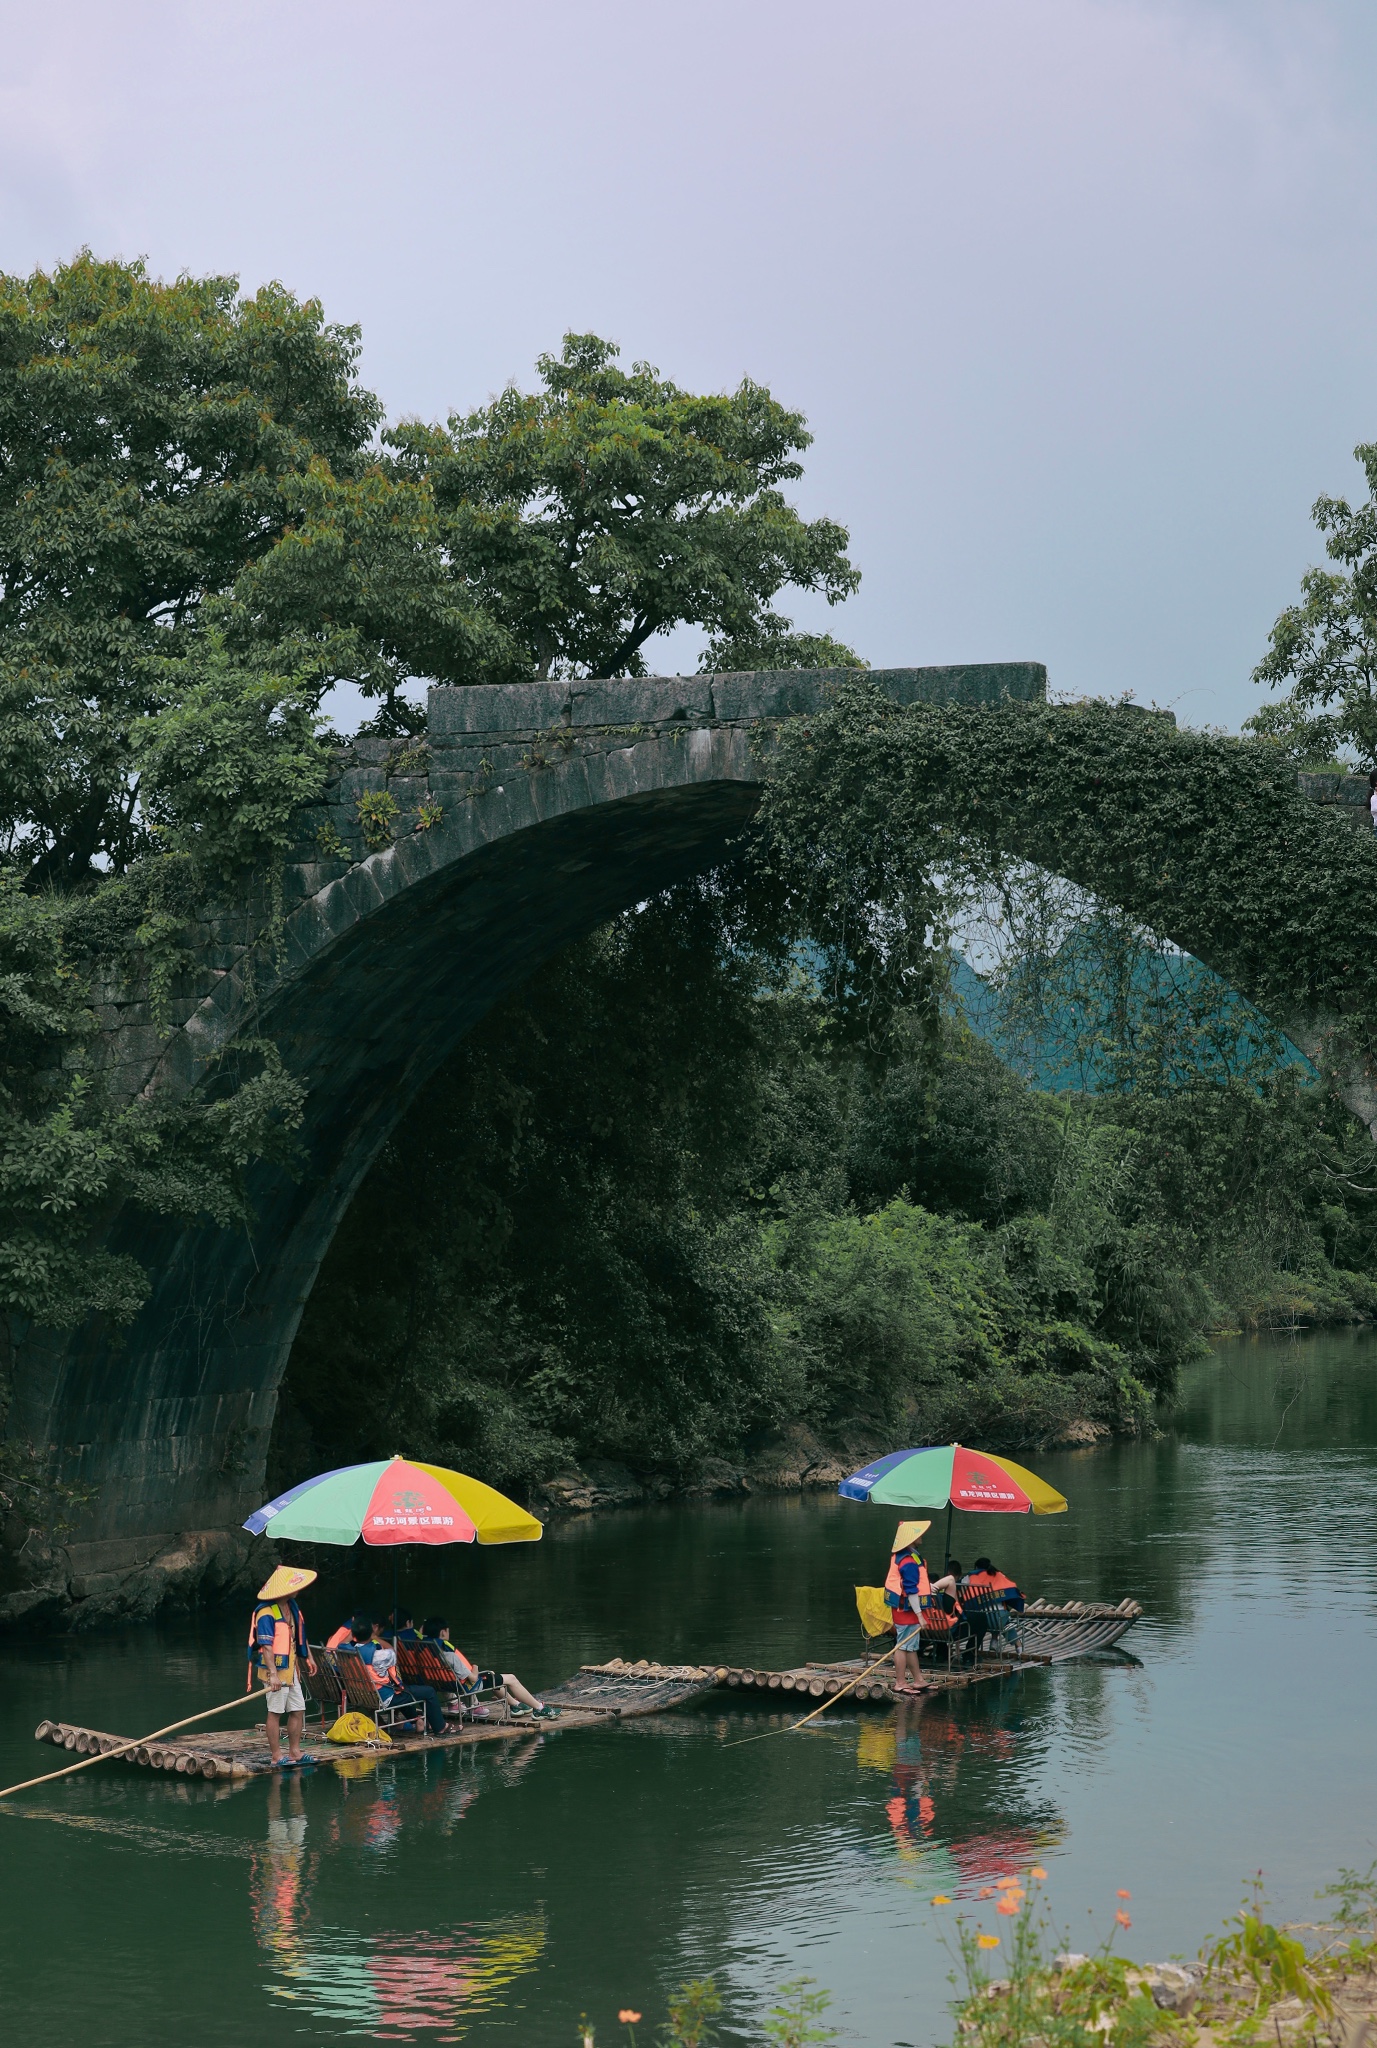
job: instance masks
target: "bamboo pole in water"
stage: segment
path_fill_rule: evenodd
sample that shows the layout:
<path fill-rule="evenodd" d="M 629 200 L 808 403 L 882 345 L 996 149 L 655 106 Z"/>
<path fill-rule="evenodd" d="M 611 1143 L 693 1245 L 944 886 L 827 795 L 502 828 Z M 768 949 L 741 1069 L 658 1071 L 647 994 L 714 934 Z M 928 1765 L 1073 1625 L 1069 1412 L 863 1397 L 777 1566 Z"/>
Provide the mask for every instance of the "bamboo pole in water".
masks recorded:
<path fill-rule="evenodd" d="M 161 1737 L 193 1724 L 227 1712 L 246 1703 L 258 1703 L 258 1693 L 245 1693 L 227 1702 L 195 1714 L 144 1737 L 133 1738 L 106 1751 L 98 1750 L 59 1770 L 1 1789 L 1 1798 L 68 1775 L 111 1757 L 122 1755 L 146 1746 Z"/>
<path fill-rule="evenodd" d="M 893 1654 L 887 1649 L 881 1656 L 845 1684 L 840 1686 L 817 1707 L 797 1721 L 789 1724 L 785 1727 L 768 1730 L 763 1733 L 725 1746 L 732 1748 L 767 1739 L 771 1736 L 796 1731 L 815 1719 L 837 1699 L 857 1688 L 857 1698 L 868 1697 L 870 1687 L 862 1687 L 862 1683 Z M 881 1696 L 889 1689 L 882 1686 L 879 1690 Z"/>

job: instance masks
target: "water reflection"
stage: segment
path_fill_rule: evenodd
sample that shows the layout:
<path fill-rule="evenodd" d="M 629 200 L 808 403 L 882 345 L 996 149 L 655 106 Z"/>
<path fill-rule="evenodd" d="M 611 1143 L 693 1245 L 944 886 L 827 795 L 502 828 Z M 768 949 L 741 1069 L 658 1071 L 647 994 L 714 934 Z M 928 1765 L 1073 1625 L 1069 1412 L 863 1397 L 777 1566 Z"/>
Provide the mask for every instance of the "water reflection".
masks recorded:
<path fill-rule="evenodd" d="M 321 1856 L 307 1846 L 308 1817 L 302 1778 L 278 1776 L 267 1785 L 267 1840 L 254 1854 L 249 1883 L 254 1934 L 272 1974 L 268 1994 L 330 2024 L 332 2033 L 399 2041 L 460 2041 L 475 2017 L 498 2006 L 517 1979 L 536 1967 L 546 1943 L 545 1917 L 537 1912 L 433 1930 L 311 1925 L 311 1895 Z M 327 1851 L 362 1852 L 360 1884 L 364 1904 L 370 1903 L 370 1864 L 396 1849 L 408 1825 L 419 1835 L 430 1827 L 449 1834 L 479 1795 L 478 1772 L 461 1756 L 423 1787 L 399 1785 L 394 1771 L 377 1769 L 377 1758 L 338 1760 L 340 1799 L 322 1833 Z M 506 1767 L 519 1773 L 539 1745 L 528 1741 Z"/>
<path fill-rule="evenodd" d="M 891 1713 L 841 1702 L 806 1733 L 746 1744 L 771 1718 L 730 1693 L 665 1718 L 579 1732 L 556 1724 L 463 1754 L 371 1759 L 233 1788 L 110 1767 L 23 1794 L 0 1866 L 0 1937 L 7 1953 L 45 1957 L 34 1983 L 15 1975 L 7 2016 L 41 2038 L 92 2040 L 93 1991 L 100 2048 L 143 2048 L 153 1983 L 162 2027 L 207 2048 L 288 2048 L 351 2037 L 560 2048 L 582 2010 L 613 2040 L 619 2005 L 662 2021 L 667 1993 L 688 1976 L 717 1974 L 732 2025 L 750 2031 L 784 1980 L 808 1972 L 835 1992 L 834 2019 L 862 2044 L 949 2040 L 947 1970 L 933 1894 L 970 1898 L 1035 1861 L 1047 1865 L 1052 1912 L 1099 1937 L 1119 1886 L 1133 1889 L 1136 1953 L 1187 1951 L 1237 1903 L 1241 1879 L 1261 1865 L 1282 1917 L 1312 1918 L 1314 1889 L 1377 1853 L 1377 1755 L 1365 1736 L 1377 1671 L 1377 1342 L 1339 1334 L 1296 1345 L 1236 1343 L 1196 1371 L 1159 1439 L 1037 1460 L 1072 1502 L 1069 1515 L 999 1527 L 999 1561 L 1031 1594 L 1141 1600 L 1146 1616 L 1126 1640 L 1142 1664 L 1070 1664 Z M 649 1509 L 551 1530 L 538 1552 L 417 1561 L 407 1594 L 462 1616 L 465 1635 L 541 1683 L 613 1654 L 760 1665 L 855 1652 L 854 1584 L 872 1582 L 893 1516 L 817 1498 Z M 235 1616 L 7 1644 L 7 1687 L 0 1701 L 0 1784 L 32 1775 L 39 1715 L 120 1729 L 152 1728 L 228 1693 L 243 1665 Z M 988 1525 L 957 1526 L 960 1555 L 990 1548 Z M 1318 1647 L 1318 1686 L 1300 1671 L 1305 1640 Z"/>
<path fill-rule="evenodd" d="M 317 1857 L 308 1857 L 306 1847 L 307 1821 L 300 1775 L 291 1776 L 285 1794 L 281 1775 L 270 1780 L 267 1793 L 267 1836 L 265 1846 L 255 1855 L 250 1876 L 250 1896 L 256 1939 L 288 1982 L 298 1977 L 304 1964 L 308 1895 Z M 295 1995 L 288 1988 L 279 1995 Z"/>
<path fill-rule="evenodd" d="M 1035 1731 L 1010 1727 L 1018 1681 L 963 1714 L 943 1702 L 906 1702 L 883 1718 L 859 1724 L 854 1758 L 860 1771 L 881 1773 L 887 1781 L 883 1809 L 900 1864 L 936 1889 L 964 1895 L 1018 1872 L 1062 1840 L 1065 1825 L 1054 1806 L 1031 1797 L 1032 1774 L 1019 1771 L 1021 1736 L 1036 1748 Z"/>

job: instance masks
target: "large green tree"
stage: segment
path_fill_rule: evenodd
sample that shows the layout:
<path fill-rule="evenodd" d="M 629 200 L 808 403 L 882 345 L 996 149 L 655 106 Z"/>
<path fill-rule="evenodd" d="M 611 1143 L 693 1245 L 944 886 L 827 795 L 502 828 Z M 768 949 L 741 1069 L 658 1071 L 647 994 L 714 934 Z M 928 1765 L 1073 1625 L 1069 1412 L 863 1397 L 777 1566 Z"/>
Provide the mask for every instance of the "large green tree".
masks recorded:
<path fill-rule="evenodd" d="M 0 844 L 34 881 L 67 886 L 124 865 L 147 845 L 131 757 L 132 730 L 177 693 L 180 664 L 192 653 L 206 601 L 229 592 L 246 563 L 271 548 L 291 522 L 293 490 L 316 462 L 347 473 L 356 468 L 377 424 L 378 407 L 353 378 L 358 334 L 326 323 L 320 307 L 271 286 L 245 302 L 226 277 L 155 283 L 139 267 L 83 257 L 49 275 L 0 276 Z"/>
<path fill-rule="evenodd" d="M 620 372 L 611 342 L 570 335 L 560 356 L 540 359 L 540 392 L 515 391 L 441 429 L 406 423 L 380 435 L 381 406 L 356 378 L 359 336 L 275 284 L 243 299 L 233 278 L 151 280 L 141 266 L 82 257 L 49 273 L 0 277 L 0 850 L 34 885 L 84 886 L 159 846 L 205 842 L 203 798 L 222 816 L 261 805 L 265 783 L 298 803 L 313 794 L 312 715 L 330 684 L 348 679 L 379 700 L 384 727 L 420 724 L 406 689 L 419 680 L 493 684 L 558 673 L 636 675 L 653 636 L 683 623 L 700 625 L 720 649 L 799 657 L 773 599 L 791 584 L 839 601 L 858 581 L 835 522 L 802 519 L 782 495 L 809 440 L 802 418 L 747 380 L 730 396 L 692 396 L 642 364 Z M 221 751 L 226 729 L 255 734 L 259 763 Z M 270 833 L 248 833 L 259 853 L 283 836 L 276 815 Z M 819 651 L 856 659 L 822 635 Z"/>
<path fill-rule="evenodd" d="M 1287 693 L 1248 720 L 1249 728 L 1283 743 L 1300 760 L 1322 763 L 1353 752 L 1366 765 L 1377 764 L 1377 444 L 1362 444 L 1353 452 L 1365 471 L 1369 496 L 1355 508 L 1344 499 L 1321 495 L 1312 510 L 1334 569 L 1310 568 L 1302 579 L 1302 601 L 1284 609 L 1273 628 L 1268 653 L 1254 671 L 1254 681 Z"/>
<path fill-rule="evenodd" d="M 593 335 L 568 334 L 560 355 L 539 358 L 540 392 L 508 389 L 484 409 L 450 419 L 447 432 L 414 424 L 393 429 L 386 437 L 406 474 L 431 480 L 451 558 L 469 575 L 486 608 L 520 647 L 533 675 L 633 676 L 645 672 L 645 649 L 655 636 L 684 623 L 704 627 L 722 643 L 778 640 L 790 627 L 771 607 L 786 586 L 819 592 L 834 605 L 855 589 L 860 577 L 845 556 L 846 532 L 831 519 L 803 520 L 780 489 L 802 475 L 798 456 L 811 442 L 803 419 L 747 378 L 730 395 L 692 395 L 641 361 L 622 371 L 614 344 Z"/>

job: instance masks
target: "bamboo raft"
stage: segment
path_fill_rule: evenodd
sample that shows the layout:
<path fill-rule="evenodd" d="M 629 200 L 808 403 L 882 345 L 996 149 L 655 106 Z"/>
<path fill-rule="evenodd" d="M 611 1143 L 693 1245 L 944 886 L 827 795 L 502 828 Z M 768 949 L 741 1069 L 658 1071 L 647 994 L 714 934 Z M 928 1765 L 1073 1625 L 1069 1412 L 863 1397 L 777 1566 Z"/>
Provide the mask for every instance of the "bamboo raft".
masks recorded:
<path fill-rule="evenodd" d="M 371 1757 L 375 1759 L 472 1746 L 483 1742 L 520 1740 L 561 1730 L 605 1725 L 610 1720 L 663 1712 L 709 1690 L 717 1681 L 714 1667 L 645 1667 L 645 1673 L 609 1681 L 589 1666 L 544 1695 L 546 1703 L 562 1709 L 557 1722 L 534 1721 L 528 1717 L 470 1722 L 437 1735 L 394 1732 L 388 1744 L 321 1744 L 319 1733 L 306 1741 L 316 1762 L 324 1763 Z M 255 1728 L 200 1733 L 193 1739 L 166 1739 L 138 1745 L 114 1761 L 214 1781 L 240 1781 L 271 1774 L 278 1768 L 266 1748 L 266 1725 L 260 1722 Z M 129 1738 L 69 1723 L 44 1720 L 35 1728 L 35 1739 L 83 1756 L 114 1751 Z"/>
<path fill-rule="evenodd" d="M 861 1704 L 892 1705 L 896 1699 L 892 1657 L 807 1662 L 780 1671 L 723 1665 L 672 1665 L 618 1658 L 585 1666 L 543 1696 L 547 1704 L 561 1708 L 561 1718 L 553 1724 L 526 1719 L 470 1721 L 440 1735 L 396 1733 L 389 1744 L 329 1745 L 314 1752 L 318 1761 L 390 1757 L 504 1741 L 662 1713 L 715 1690 L 753 1696 L 752 1703 L 810 1707 L 841 1694 Z M 925 1679 L 936 1692 L 960 1690 L 1024 1670 L 1094 1653 L 1114 1644 L 1140 1616 L 1142 1609 L 1130 1599 L 1113 1606 L 1074 1602 L 1058 1605 L 1039 1600 L 1024 1611 L 1020 1650 L 980 1656 L 973 1662 L 925 1667 Z M 117 1760 L 142 1768 L 231 1783 L 271 1774 L 277 1767 L 267 1751 L 265 1724 L 256 1727 L 139 1744 Z M 69 1723 L 44 1720 L 35 1728 L 35 1739 L 83 1756 L 113 1751 L 129 1738 Z"/>
<path fill-rule="evenodd" d="M 1139 1603 L 1127 1598 L 1116 1606 L 1076 1602 L 1058 1605 L 1040 1599 L 1028 1605 L 1022 1618 L 1022 1641 L 1025 1652 L 1055 1662 L 1105 1649 L 1116 1642 L 1143 1613 Z"/>

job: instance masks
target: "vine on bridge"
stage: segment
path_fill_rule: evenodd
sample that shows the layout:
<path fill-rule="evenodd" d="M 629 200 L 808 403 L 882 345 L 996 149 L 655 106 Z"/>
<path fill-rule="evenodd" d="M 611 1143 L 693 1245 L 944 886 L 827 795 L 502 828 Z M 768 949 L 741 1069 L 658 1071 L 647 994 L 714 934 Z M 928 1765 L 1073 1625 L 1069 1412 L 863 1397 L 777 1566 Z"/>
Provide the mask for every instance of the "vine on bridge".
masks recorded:
<path fill-rule="evenodd" d="M 1281 1028 L 1322 1042 L 1328 1063 L 1368 1076 L 1377 1044 L 1377 950 L 1372 943 L 1377 886 L 1377 844 L 1304 796 L 1293 767 L 1273 744 L 1177 729 L 1168 717 L 1110 704 L 895 707 L 871 682 L 842 684 L 830 709 L 782 728 L 776 769 L 765 790 L 754 862 L 772 921 L 806 934 L 826 957 L 825 991 L 842 1034 L 880 1041 L 900 1010 L 934 1009 L 957 895 L 974 879 L 992 879 L 1011 860 L 1032 861 L 1089 890 L 1210 965 Z"/>

